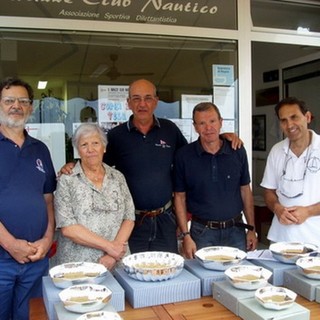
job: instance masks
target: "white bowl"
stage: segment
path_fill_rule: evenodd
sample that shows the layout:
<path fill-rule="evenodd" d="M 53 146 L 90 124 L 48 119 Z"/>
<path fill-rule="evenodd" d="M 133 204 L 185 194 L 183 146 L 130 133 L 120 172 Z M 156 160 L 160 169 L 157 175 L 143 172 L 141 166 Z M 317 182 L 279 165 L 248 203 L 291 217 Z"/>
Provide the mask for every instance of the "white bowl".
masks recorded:
<path fill-rule="evenodd" d="M 312 257 L 307 257 L 300 258 L 296 261 L 296 265 L 297 265 L 299 270 L 302 274 L 308 278 L 315 279 L 320 279 L 320 256 Z"/>
<path fill-rule="evenodd" d="M 144 281 L 159 281 L 168 280 L 179 275 L 183 269 L 184 263 L 184 258 L 177 254 L 166 252 L 150 251 L 152 252 L 144 252 L 132 254 L 124 258 L 123 259 L 124 270 L 126 271 L 129 276 L 137 280 Z"/>
<path fill-rule="evenodd" d="M 314 253 L 315 255 L 318 249 L 316 245 L 297 242 L 277 242 L 279 243 L 275 243 L 271 244 L 269 248 L 274 258 L 284 263 L 291 264 L 295 264 L 297 260 L 301 257 L 308 256 Z"/>
<path fill-rule="evenodd" d="M 105 311 L 95 311 L 97 312 L 92 312 L 84 314 L 77 318 L 77 320 L 122 320 L 122 319 L 119 314 L 115 312 Z"/>
<path fill-rule="evenodd" d="M 64 289 L 69 287 L 73 285 L 84 283 L 93 283 L 98 284 L 102 282 L 106 277 L 107 271 L 106 267 L 101 264 L 85 262 L 70 262 L 53 267 L 49 270 L 49 274 L 52 280 L 56 287 Z"/>
<path fill-rule="evenodd" d="M 219 246 L 213 246 L 211 247 L 206 247 L 196 251 L 195 256 L 196 258 L 202 266 L 208 269 L 224 271 L 228 268 L 235 265 L 239 264 L 242 260 L 246 258 L 247 254 L 245 252 L 233 247 Z"/>
<path fill-rule="evenodd" d="M 262 287 L 266 286 L 268 283 L 268 279 L 272 276 L 272 272 L 262 267 L 250 265 L 239 265 L 232 267 L 228 268 L 225 272 L 227 279 L 235 288 L 245 290 L 255 290 Z"/>
<path fill-rule="evenodd" d="M 267 286 L 256 290 L 255 295 L 256 300 L 265 308 L 275 310 L 281 310 L 286 309 L 292 306 L 297 296 L 296 293 L 288 289 L 281 287 Z"/>
<path fill-rule="evenodd" d="M 78 313 L 83 313 L 96 311 L 100 310 L 105 307 L 111 298 L 112 293 L 106 286 L 94 284 L 81 284 L 79 285 L 75 285 L 61 291 L 59 294 L 60 299 L 63 303 L 65 308 L 70 311 Z"/>

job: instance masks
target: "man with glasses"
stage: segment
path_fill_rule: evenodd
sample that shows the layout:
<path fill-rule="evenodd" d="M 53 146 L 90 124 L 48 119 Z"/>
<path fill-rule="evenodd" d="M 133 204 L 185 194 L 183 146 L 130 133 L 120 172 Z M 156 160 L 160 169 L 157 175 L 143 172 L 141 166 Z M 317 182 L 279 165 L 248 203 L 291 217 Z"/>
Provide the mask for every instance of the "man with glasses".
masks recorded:
<path fill-rule="evenodd" d="M 33 91 L 30 85 L 19 79 L 10 78 L 3 81 L 0 85 L 0 216 L 0 319 L 29 319 L 29 300 L 33 297 L 42 296 L 42 278 L 48 271 L 48 260 L 47 255 L 52 243 L 54 230 L 53 194 L 56 184 L 55 174 L 48 148 L 41 142 L 29 136 L 25 129 L 25 125 L 32 111 Z"/>
<path fill-rule="evenodd" d="M 280 127 L 287 138 L 273 146 L 268 156 L 266 167 L 261 185 L 264 189 L 264 194 L 266 205 L 274 214 L 271 226 L 268 235 L 268 239 L 274 242 L 285 241 L 294 241 L 314 244 L 320 246 L 320 194 L 319 190 L 320 172 L 320 136 L 313 131 L 308 129 L 308 124 L 311 122 L 312 116 L 305 103 L 293 97 L 282 99 L 275 107 L 276 114 L 280 122 Z"/>
<path fill-rule="evenodd" d="M 155 86 L 147 80 L 141 79 L 132 83 L 129 87 L 128 105 L 133 114 L 127 122 L 120 125 L 109 131 L 107 151 L 104 160 L 108 165 L 113 165 L 124 174 L 134 201 L 136 218 L 135 227 L 129 239 L 129 246 L 132 253 L 146 251 L 161 251 L 178 252 L 177 244 L 175 216 L 172 210 L 172 188 L 171 173 L 173 157 L 176 150 L 188 142 L 174 123 L 166 119 L 155 118 L 154 114 L 158 101 Z"/>

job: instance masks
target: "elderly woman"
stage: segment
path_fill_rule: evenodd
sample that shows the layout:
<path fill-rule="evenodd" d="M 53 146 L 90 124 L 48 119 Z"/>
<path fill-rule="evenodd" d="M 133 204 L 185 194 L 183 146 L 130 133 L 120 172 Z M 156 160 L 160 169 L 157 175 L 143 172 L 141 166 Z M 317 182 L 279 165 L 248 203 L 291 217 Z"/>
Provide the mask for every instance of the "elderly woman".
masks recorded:
<path fill-rule="evenodd" d="M 104 265 L 109 269 L 113 268 L 118 260 L 128 253 L 127 242 L 134 225 L 134 205 L 124 177 L 120 172 L 102 163 L 103 155 L 106 150 L 107 141 L 104 133 L 98 125 L 91 123 L 84 123 L 77 128 L 72 140 L 73 145 L 79 153 L 81 161 L 77 161 L 71 175 L 63 175 L 59 178 L 55 195 L 55 205 L 56 223 L 59 230 L 57 252 L 52 261 L 53 265 L 74 261 L 98 262 Z"/>

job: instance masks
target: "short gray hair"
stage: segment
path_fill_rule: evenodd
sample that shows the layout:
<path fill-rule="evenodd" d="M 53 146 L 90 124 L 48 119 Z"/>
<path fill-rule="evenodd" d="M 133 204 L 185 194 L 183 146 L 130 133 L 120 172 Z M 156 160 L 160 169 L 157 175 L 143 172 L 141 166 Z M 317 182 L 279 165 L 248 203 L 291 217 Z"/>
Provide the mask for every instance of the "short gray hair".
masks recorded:
<path fill-rule="evenodd" d="M 208 102 L 200 102 L 194 107 L 192 117 L 193 117 L 193 121 L 195 124 L 195 114 L 196 112 L 200 112 L 207 111 L 211 109 L 215 111 L 217 113 L 219 121 L 220 120 L 222 119 L 221 114 L 218 108 L 215 104 Z"/>
<path fill-rule="evenodd" d="M 105 133 L 98 124 L 92 123 L 82 123 L 76 130 L 72 138 L 72 144 L 78 151 L 78 147 L 79 141 L 83 136 L 86 136 L 98 133 L 99 136 L 101 141 L 105 148 L 107 145 L 107 138 Z"/>

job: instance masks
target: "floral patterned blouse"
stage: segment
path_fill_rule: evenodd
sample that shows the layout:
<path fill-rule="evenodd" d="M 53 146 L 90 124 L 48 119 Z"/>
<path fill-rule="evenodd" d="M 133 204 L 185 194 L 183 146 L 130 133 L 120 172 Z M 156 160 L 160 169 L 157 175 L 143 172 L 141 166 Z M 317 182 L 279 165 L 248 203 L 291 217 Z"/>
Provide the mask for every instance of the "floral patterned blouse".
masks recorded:
<path fill-rule="evenodd" d="M 69 175 L 63 175 L 59 178 L 55 195 L 55 208 L 56 226 L 58 230 L 58 242 L 57 253 L 52 259 L 51 264 L 56 265 L 69 262 L 82 261 L 97 263 L 99 259 L 104 253 L 100 250 L 80 245 L 63 236 L 59 230 L 60 228 L 76 224 L 81 224 L 93 232 L 111 241 L 114 239 L 124 219 L 125 220 L 135 220 L 134 207 L 133 201 L 124 176 L 117 170 L 104 164 L 105 172 L 102 188 L 98 190 L 93 183 L 85 176 L 79 161 L 73 169 L 73 173 Z"/>

